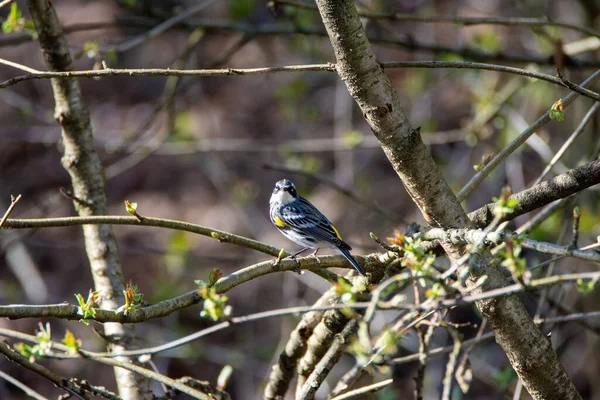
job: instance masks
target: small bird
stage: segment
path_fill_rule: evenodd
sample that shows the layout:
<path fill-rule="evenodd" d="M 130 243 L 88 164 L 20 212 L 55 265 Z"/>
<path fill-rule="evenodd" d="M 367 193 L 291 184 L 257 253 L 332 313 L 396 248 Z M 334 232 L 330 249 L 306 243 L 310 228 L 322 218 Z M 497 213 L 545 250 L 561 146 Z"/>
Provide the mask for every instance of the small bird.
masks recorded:
<path fill-rule="evenodd" d="M 311 255 L 318 259 L 316 255 L 320 247 L 326 247 L 336 250 L 342 254 L 348 261 L 361 275 L 366 276 L 365 272 L 352 256 L 350 252 L 351 246 L 343 241 L 338 231 L 326 217 L 309 201 L 297 194 L 294 184 L 286 179 L 276 182 L 270 201 L 270 218 L 272 222 L 284 236 L 305 248 L 291 256 L 291 259 L 309 249 L 316 249 Z"/>

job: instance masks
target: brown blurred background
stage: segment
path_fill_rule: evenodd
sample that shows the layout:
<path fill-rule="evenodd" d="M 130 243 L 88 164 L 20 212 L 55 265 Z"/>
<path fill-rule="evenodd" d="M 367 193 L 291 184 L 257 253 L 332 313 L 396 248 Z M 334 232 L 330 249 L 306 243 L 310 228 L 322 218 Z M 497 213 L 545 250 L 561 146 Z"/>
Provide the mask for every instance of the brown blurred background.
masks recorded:
<path fill-rule="evenodd" d="M 240 234 L 291 250 L 297 249 L 269 224 L 268 201 L 274 182 L 284 177 L 294 180 L 300 193 L 315 203 L 335 224 L 358 255 L 378 250 L 368 232 L 384 238 L 411 221 L 423 222 L 345 88 L 334 73 L 314 72 L 245 76 L 180 78 L 172 104 L 159 110 L 168 83 L 165 77 L 116 77 L 80 80 L 85 101 L 90 110 L 97 148 L 107 172 L 107 193 L 113 214 L 125 215 L 123 200 L 138 201 L 140 214 L 192 222 Z M 110 27 L 67 34 L 77 69 L 90 69 L 104 60 L 113 68 L 168 68 L 179 60 L 185 68 L 255 67 L 334 62 L 328 39 L 315 35 L 270 34 L 247 37 L 238 28 L 323 29 L 317 13 L 282 5 L 273 13 L 259 0 L 220 0 L 186 22 L 123 53 L 114 50 L 195 1 L 63 1 L 54 1 L 60 19 L 67 31 L 77 24 L 108 22 Z M 547 83 L 506 74 L 468 70 L 387 69 L 412 125 L 421 127 L 423 137 L 452 188 L 457 191 L 469 180 L 482 157 L 496 152 L 569 92 Z M 71 185 L 61 165 L 60 129 L 53 119 L 53 99 L 49 80 L 30 80 L 0 91 L 0 210 L 9 206 L 11 193 L 24 195 L 11 217 L 44 217 L 74 215 L 71 201 L 58 191 Z M 115 226 L 124 273 L 153 303 L 194 289 L 194 279 L 207 279 L 209 269 L 220 267 L 226 274 L 265 259 L 264 255 L 202 237 L 163 229 Z M 0 304 L 75 302 L 74 293 L 87 294 L 92 285 L 80 228 L 56 228 L 33 231 L 3 231 L 0 235 Z M 235 368 L 228 390 L 234 398 L 259 398 L 265 378 L 298 318 L 286 317 L 239 325 L 153 358 L 161 372 L 173 377 L 188 375 L 213 382 L 226 363 Z M 473 26 L 365 21 L 370 36 L 444 46 L 552 59 L 556 39 L 566 43 L 582 38 L 582 34 L 567 30 L 481 25 Z M 365 9 L 439 15 L 542 17 L 598 28 L 599 1 L 397 1 L 356 2 Z M 465 202 L 469 211 L 489 202 L 508 183 L 516 193 L 531 185 L 592 104 L 590 99 L 578 99 L 561 123 L 552 122 L 498 168 Z M 329 285 L 313 274 L 278 273 L 249 282 L 228 293 L 234 316 L 296 305 L 310 305 Z M 544 327 L 584 398 L 600 398 L 598 323 L 593 331 L 575 323 Z M 516 377 L 500 348 L 493 343 L 479 346 L 471 356 L 475 378 L 468 399 L 510 399 Z M 195 307 L 136 326 L 144 345 L 157 345 L 211 325 L 199 316 L 200 307 Z M 266 162 L 320 173 L 400 216 L 396 221 L 360 205 L 315 179 L 263 169 Z M 45 71 L 38 44 L 21 32 L 0 35 L 0 57 Z M 41 361 L 63 376 L 75 376 L 115 390 L 111 368 L 86 361 Z M 597 116 L 554 170 L 561 173 L 589 160 L 599 143 Z M 395 384 L 370 398 L 385 399 L 412 397 L 415 363 L 376 371 L 376 376 L 395 376 Z M 459 55 L 409 49 L 402 45 L 373 45 L 381 61 L 426 60 L 463 60 Z M 598 234 L 598 191 L 590 189 L 575 200 L 582 210 L 580 245 L 592 243 Z M 550 297 L 578 311 L 592 311 L 599 301 L 598 291 L 583 296 L 573 287 L 551 289 Z M 67 327 L 83 340 L 85 348 L 100 350 L 104 342 L 82 323 L 50 320 L 54 338 L 60 341 Z M 556 242 L 565 223 L 568 227 L 562 243 L 569 243 L 571 204 L 537 229 L 533 238 Z M 50 397 L 62 394 L 50 383 L 1 358 L 0 368 Z M 440 356 L 430 361 L 425 384 L 428 398 L 438 398 L 446 359 Z M 556 265 L 559 273 L 592 270 L 598 266 L 567 258 Z M 2 321 L 0 326 L 33 334 L 38 320 Z M 457 320 L 480 322 L 474 308 L 462 307 L 452 311 Z M 419 347 L 415 334 L 404 337 L 398 355 L 414 353 Z M 0 380 L 0 398 L 23 399 L 25 394 Z M 200 41 L 182 58 L 191 31 L 208 25 Z M 330 376 L 330 385 L 353 364 L 353 359 L 346 355 Z M 579 83 L 595 70 L 566 68 L 568 79 Z M 0 81 L 24 73 L 0 64 Z M 441 330 L 433 339 L 433 347 L 452 343 Z M 526 253 L 532 265 L 546 259 L 543 255 Z M 524 303 L 534 312 L 537 300 L 525 294 Z M 394 313 L 384 313 L 374 326 L 380 328 Z M 541 71 L 554 75 L 555 65 L 538 65 Z M 577 56 L 594 63 L 598 51 Z M 476 327 L 462 328 L 465 338 L 473 337 Z M 556 314 L 545 306 L 542 316 Z M 17 1 L 27 19 L 26 5 Z M 489 62 L 507 64 L 490 56 Z M 512 228 L 528 219 L 524 215 Z M 10 7 L 0 10 L 3 19 Z"/>

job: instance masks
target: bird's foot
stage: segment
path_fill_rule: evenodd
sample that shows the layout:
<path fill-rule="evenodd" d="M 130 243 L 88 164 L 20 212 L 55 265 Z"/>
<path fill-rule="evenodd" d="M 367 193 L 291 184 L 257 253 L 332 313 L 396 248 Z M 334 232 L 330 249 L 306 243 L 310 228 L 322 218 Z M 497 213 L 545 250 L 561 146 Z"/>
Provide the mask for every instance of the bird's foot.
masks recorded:
<path fill-rule="evenodd" d="M 321 263 L 319 258 L 317 255 L 317 254 L 319 250 L 318 247 L 314 252 L 309 255 L 311 257 L 315 259 L 320 266 L 320 262 Z"/>
<path fill-rule="evenodd" d="M 304 274 L 303 273 L 300 262 L 296 257 L 295 255 L 291 255 L 285 258 L 288 258 L 295 261 L 296 265 L 294 269 L 292 271 L 300 275 Z"/>

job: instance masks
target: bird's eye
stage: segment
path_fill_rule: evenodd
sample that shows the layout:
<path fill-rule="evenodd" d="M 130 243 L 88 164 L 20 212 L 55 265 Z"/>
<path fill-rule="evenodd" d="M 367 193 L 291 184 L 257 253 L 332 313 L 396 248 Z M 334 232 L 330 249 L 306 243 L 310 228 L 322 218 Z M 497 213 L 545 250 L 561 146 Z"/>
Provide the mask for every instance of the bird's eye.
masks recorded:
<path fill-rule="evenodd" d="M 291 195 L 294 196 L 296 195 L 296 191 L 294 187 L 290 187 L 288 190 Z"/>

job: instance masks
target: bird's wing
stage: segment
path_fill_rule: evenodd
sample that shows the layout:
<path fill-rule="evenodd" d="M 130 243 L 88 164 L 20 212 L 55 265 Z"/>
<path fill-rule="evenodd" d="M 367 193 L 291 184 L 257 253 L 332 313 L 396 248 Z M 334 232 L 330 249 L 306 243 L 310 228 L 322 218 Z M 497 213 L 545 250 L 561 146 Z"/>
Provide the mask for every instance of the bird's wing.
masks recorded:
<path fill-rule="evenodd" d="M 295 203 L 282 206 L 280 214 L 282 220 L 291 227 L 302 231 L 319 239 L 343 247 L 347 246 L 342 240 L 337 230 L 325 216 L 313 205 L 307 200 L 303 198 L 299 198 Z"/>

